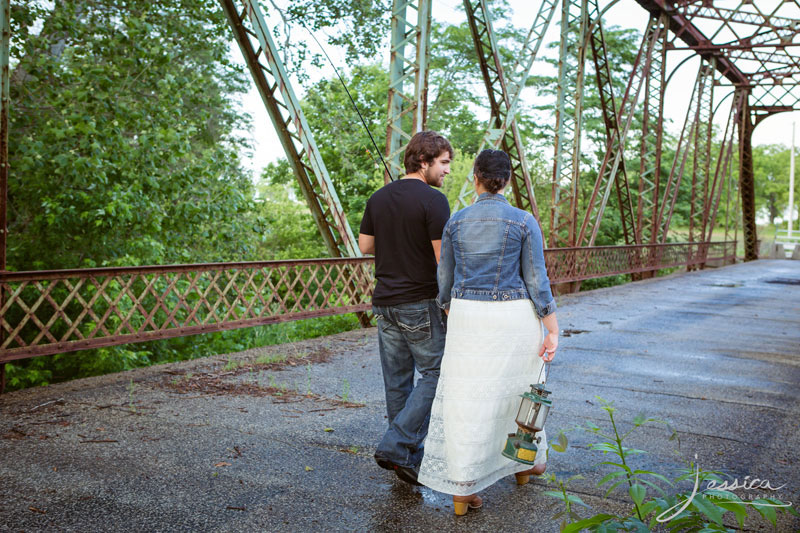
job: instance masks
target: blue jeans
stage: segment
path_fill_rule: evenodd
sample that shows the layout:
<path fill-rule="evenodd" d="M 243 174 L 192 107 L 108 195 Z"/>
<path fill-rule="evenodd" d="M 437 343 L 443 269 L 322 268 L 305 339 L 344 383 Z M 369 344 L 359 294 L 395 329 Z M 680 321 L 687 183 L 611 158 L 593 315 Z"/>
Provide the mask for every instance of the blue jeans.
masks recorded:
<path fill-rule="evenodd" d="M 423 452 L 423 442 L 427 434 L 432 402 L 435 396 L 445 342 L 445 315 L 432 298 L 415 302 L 388 306 L 372 306 L 377 319 L 379 346 L 385 389 L 389 428 L 377 448 L 376 457 L 387 459 L 398 465 L 415 468 L 421 463 Z M 415 368 L 421 375 L 415 386 L 413 381 Z"/>

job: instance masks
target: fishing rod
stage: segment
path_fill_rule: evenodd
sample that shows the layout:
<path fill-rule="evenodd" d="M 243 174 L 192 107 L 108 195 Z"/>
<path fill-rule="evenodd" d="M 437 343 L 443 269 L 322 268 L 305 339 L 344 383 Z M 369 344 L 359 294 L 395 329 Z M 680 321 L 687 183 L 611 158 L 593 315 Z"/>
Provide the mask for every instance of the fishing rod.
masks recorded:
<path fill-rule="evenodd" d="M 338 69 L 329 56 L 327 52 L 315 35 L 299 18 L 297 21 L 311 36 L 320 48 L 333 69 L 336 75 L 344 89 L 354 109 L 360 118 L 361 122 L 367 133 L 381 161 L 385 170 L 391 181 L 395 180 L 389 169 L 387 164 L 382 155 L 364 118 L 354 100 L 347 86 L 341 76 Z M 368 149 L 367 151 L 375 162 L 374 157 Z"/>

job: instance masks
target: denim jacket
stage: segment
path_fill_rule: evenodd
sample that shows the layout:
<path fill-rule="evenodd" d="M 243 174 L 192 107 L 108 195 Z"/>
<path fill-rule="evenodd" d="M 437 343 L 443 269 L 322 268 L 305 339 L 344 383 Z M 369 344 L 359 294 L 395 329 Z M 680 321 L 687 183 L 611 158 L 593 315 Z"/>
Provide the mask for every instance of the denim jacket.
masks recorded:
<path fill-rule="evenodd" d="M 491 301 L 505 301 L 519 299 L 531 299 L 539 317 L 545 317 L 556 310 L 544 261 L 542 234 L 537 222 L 531 214 L 511 206 L 503 195 L 486 192 L 480 195 L 474 204 L 455 213 L 445 226 L 441 246 L 441 257 L 437 272 L 439 291 L 437 302 L 444 310 L 449 308 L 451 298 Z"/>

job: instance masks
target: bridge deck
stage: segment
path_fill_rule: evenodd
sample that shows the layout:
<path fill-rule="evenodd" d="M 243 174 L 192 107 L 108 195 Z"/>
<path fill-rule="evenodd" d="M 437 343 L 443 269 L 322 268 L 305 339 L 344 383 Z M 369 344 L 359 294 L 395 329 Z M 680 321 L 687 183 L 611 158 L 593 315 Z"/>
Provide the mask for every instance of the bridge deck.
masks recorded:
<path fill-rule="evenodd" d="M 3 503 L 0 530 L 235 531 L 382 530 L 527 530 L 559 531 L 551 517 L 561 507 L 542 493 L 546 488 L 542 480 L 521 488 L 504 479 L 485 492 L 486 507 L 456 521 L 447 497 L 426 489 L 412 489 L 375 465 L 371 456 L 384 424 L 382 391 L 375 330 L 362 330 L 325 338 L 235 354 L 229 359 L 244 365 L 233 369 L 227 356 L 156 367 L 7 394 L 0 398 L 0 499 Z M 797 503 L 800 497 L 800 261 L 757 261 L 559 298 L 561 328 L 571 330 L 551 371 L 554 406 L 547 426 L 551 435 L 589 421 L 605 427 L 607 421 L 595 395 L 614 401 L 623 427 L 639 412 L 669 420 L 679 433 L 683 457 L 696 457 L 701 468 L 725 470 L 740 480 L 757 477 L 785 487 L 770 496 Z M 570 487 L 597 511 L 623 508 L 624 493 L 605 498 L 595 484 L 608 470 L 596 464 L 606 458 L 586 448 L 592 437 L 570 430 L 568 452 L 550 454 L 549 470 L 560 477 L 582 474 Z M 635 432 L 630 444 L 651 453 L 634 458 L 636 466 L 670 475 L 682 464 L 663 428 L 653 426 Z M 289 355 L 294 365 L 264 362 L 268 356 Z M 800 522 L 785 517 L 778 530 L 796 530 Z"/>

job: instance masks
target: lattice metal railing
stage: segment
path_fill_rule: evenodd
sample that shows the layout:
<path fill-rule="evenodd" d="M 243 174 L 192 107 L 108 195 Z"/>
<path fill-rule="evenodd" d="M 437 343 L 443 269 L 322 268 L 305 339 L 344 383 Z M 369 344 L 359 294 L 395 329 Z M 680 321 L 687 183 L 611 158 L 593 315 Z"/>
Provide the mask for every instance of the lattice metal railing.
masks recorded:
<path fill-rule="evenodd" d="M 374 278 L 372 258 L 337 258 L 293 261 L 252 262 L 21 272 L 0 272 L 0 288 L 3 304 L 0 310 L 0 363 L 29 357 L 225 330 L 322 316 L 369 311 Z M 712 260 L 730 263 L 735 262 L 735 241 L 712 243 L 692 243 L 548 249 L 544 253 L 552 283 L 570 282 L 618 274 L 642 272 L 671 267 L 697 265 Z"/>
<path fill-rule="evenodd" d="M 372 286 L 371 258 L 313 260 L 206 264 L 148 267 L 0 273 L 3 306 L 0 310 L 0 362 L 26 357 L 224 330 L 327 315 L 370 310 Z"/>
<path fill-rule="evenodd" d="M 562 248 L 545 250 L 545 258 L 549 277 L 552 283 L 573 282 L 619 274 L 630 274 L 674 267 L 700 265 L 710 261 L 730 264 L 735 262 L 736 241 L 687 243 Z"/>

